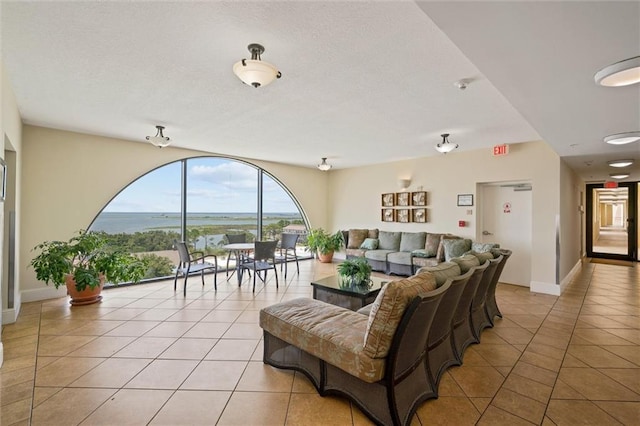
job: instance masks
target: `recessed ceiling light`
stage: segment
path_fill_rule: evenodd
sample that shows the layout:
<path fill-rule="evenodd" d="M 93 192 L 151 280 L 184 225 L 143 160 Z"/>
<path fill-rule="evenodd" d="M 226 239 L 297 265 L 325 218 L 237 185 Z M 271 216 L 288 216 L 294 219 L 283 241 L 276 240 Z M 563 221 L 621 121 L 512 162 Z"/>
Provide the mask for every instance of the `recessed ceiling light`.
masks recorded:
<path fill-rule="evenodd" d="M 608 175 L 611 176 L 609 177 L 616 179 L 623 179 L 628 177 L 631 175 L 628 173 L 613 173 Z"/>
<path fill-rule="evenodd" d="M 626 86 L 640 82 L 640 56 L 631 58 L 607 66 L 595 74 L 594 79 L 596 83 L 603 86 L 614 87 Z"/>
<path fill-rule="evenodd" d="M 604 142 L 615 145 L 621 145 L 631 143 L 640 140 L 640 131 L 634 131 L 632 132 L 626 132 L 615 134 L 610 135 L 605 137 Z"/>
<path fill-rule="evenodd" d="M 617 167 L 621 168 L 622 167 L 626 167 L 634 163 L 634 160 L 629 159 L 627 160 L 618 160 L 610 161 L 609 160 L 608 165 L 612 167 Z"/>

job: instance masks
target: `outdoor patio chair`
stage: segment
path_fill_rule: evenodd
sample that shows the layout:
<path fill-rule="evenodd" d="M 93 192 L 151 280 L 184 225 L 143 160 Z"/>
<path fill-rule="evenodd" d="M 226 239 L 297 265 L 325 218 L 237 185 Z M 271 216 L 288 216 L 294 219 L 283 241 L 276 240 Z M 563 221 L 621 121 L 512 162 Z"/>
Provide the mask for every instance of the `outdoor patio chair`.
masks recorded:
<path fill-rule="evenodd" d="M 179 274 L 184 275 L 184 287 L 183 292 L 185 297 L 186 295 L 187 279 L 190 273 L 201 272 L 202 285 L 204 286 L 204 272 L 210 270 L 214 272 L 214 288 L 217 292 L 217 271 L 218 267 L 217 258 L 215 255 L 207 255 L 202 251 L 196 251 L 190 252 L 185 242 L 183 241 L 174 241 L 175 245 L 179 253 L 180 261 L 176 268 L 176 271 L 174 279 L 174 292 L 177 288 L 177 279 Z M 213 259 L 213 264 L 205 260 L 210 258 Z"/>
<path fill-rule="evenodd" d="M 282 233 L 280 246 L 278 248 L 278 252 L 277 261 L 280 263 L 281 271 L 284 263 L 284 278 L 286 279 L 287 275 L 288 265 L 289 258 L 295 260 L 298 275 L 299 273 L 299 266 L 298 259 L 296 251 L 296 246 L 299 234 L 286 233 Z"/>
<path fill-rule="evenodd" d="M 276 284 L 276 288 L 278 288 L 278 278 L 276 264 L 276 257 L 275 253 L 278 242 L 277 240 L 273 241 L 256 241 L 253 255 L 241 263 L 239 271 L 239 285 L 241 285 L 243 272 L 246 271 L 253 271 L 253 292 L 255 292 L 256 277 L 257 277 L 266 284 L 266 279 L 268 270 L 273 269 L 275 276 Z"/>

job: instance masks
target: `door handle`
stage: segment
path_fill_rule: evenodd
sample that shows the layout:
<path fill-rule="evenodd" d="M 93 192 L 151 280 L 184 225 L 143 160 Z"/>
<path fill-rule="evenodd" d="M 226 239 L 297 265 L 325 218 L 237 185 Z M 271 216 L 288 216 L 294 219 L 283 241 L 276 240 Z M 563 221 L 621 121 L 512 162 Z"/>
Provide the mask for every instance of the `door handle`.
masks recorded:
<path fill-rule="evenodd" d="M 485 230 L 483 232 L 482 230 L 482 235 L 486 235 L 485 236 L 489 235 L 493 235 L 493 234 Z"/>

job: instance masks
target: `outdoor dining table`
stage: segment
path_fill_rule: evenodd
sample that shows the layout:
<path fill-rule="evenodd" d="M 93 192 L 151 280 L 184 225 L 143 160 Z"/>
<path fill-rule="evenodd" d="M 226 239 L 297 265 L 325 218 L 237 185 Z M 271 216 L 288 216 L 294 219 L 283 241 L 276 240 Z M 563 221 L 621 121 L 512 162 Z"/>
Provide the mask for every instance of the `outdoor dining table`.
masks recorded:
<path fill-rule="evenodd" d="M 245 257 L 255 249 L 255 245 L 252 241 L 251 243 L 232 243 L 221 246 L 230 253 L 232 252 L 235 254 L 236 262 L 236 267 L 234 271 L 231 275 L 227 280 L 235 273 L 237 277 L 239 286 L 240 284 L 240 275 L 241 259 Z"/>

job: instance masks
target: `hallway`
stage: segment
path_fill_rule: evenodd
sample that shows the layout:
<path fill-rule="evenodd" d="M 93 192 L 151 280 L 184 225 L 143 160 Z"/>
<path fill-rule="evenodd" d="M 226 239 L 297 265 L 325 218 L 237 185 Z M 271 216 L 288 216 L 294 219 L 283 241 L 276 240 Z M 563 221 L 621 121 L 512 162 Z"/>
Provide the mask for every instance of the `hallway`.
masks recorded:
<path fill-rule="evenodd" d="M 180 291 L 174 294 L 172 281 L 105 290 L 102 304 L 70 308 L 67 298 L 24 304 L 17 323 L 2 328 L 5 362 L 1 370 L 1 425 L 151 424 L 156 425 L 202 424 L 235 425 L 370 425 L 359 410 L 341 397 L 320 397 L 306 378 L 298 373 L 274 369 L 262 363 L 261 330 L 257 324 L 259 308 L 283 300 L 311 295 L 310 280 L 334 274 L 336 265 L 304 260 L 299 276 L 293 274 L 276 290 L 273 279 L 253 294 L 245 283 L 241 288 L 219 276 L 217 293 L 213 291 L 210 275 L 203 289 L 197 277 L 191 278 L 185 299 Z M 640 412 L 640 268 L 586 263 L 560 297 L 530 293 L 528 288 L 499 284 L 497 296 L 504 318 L 482 333 L 482 343 L 466 349 L 463 366 L 449 369 L 440 382 L 440 398 L 423 403 L 412 424 L 493 425 L 521 425 L 637 424 Z"/>

